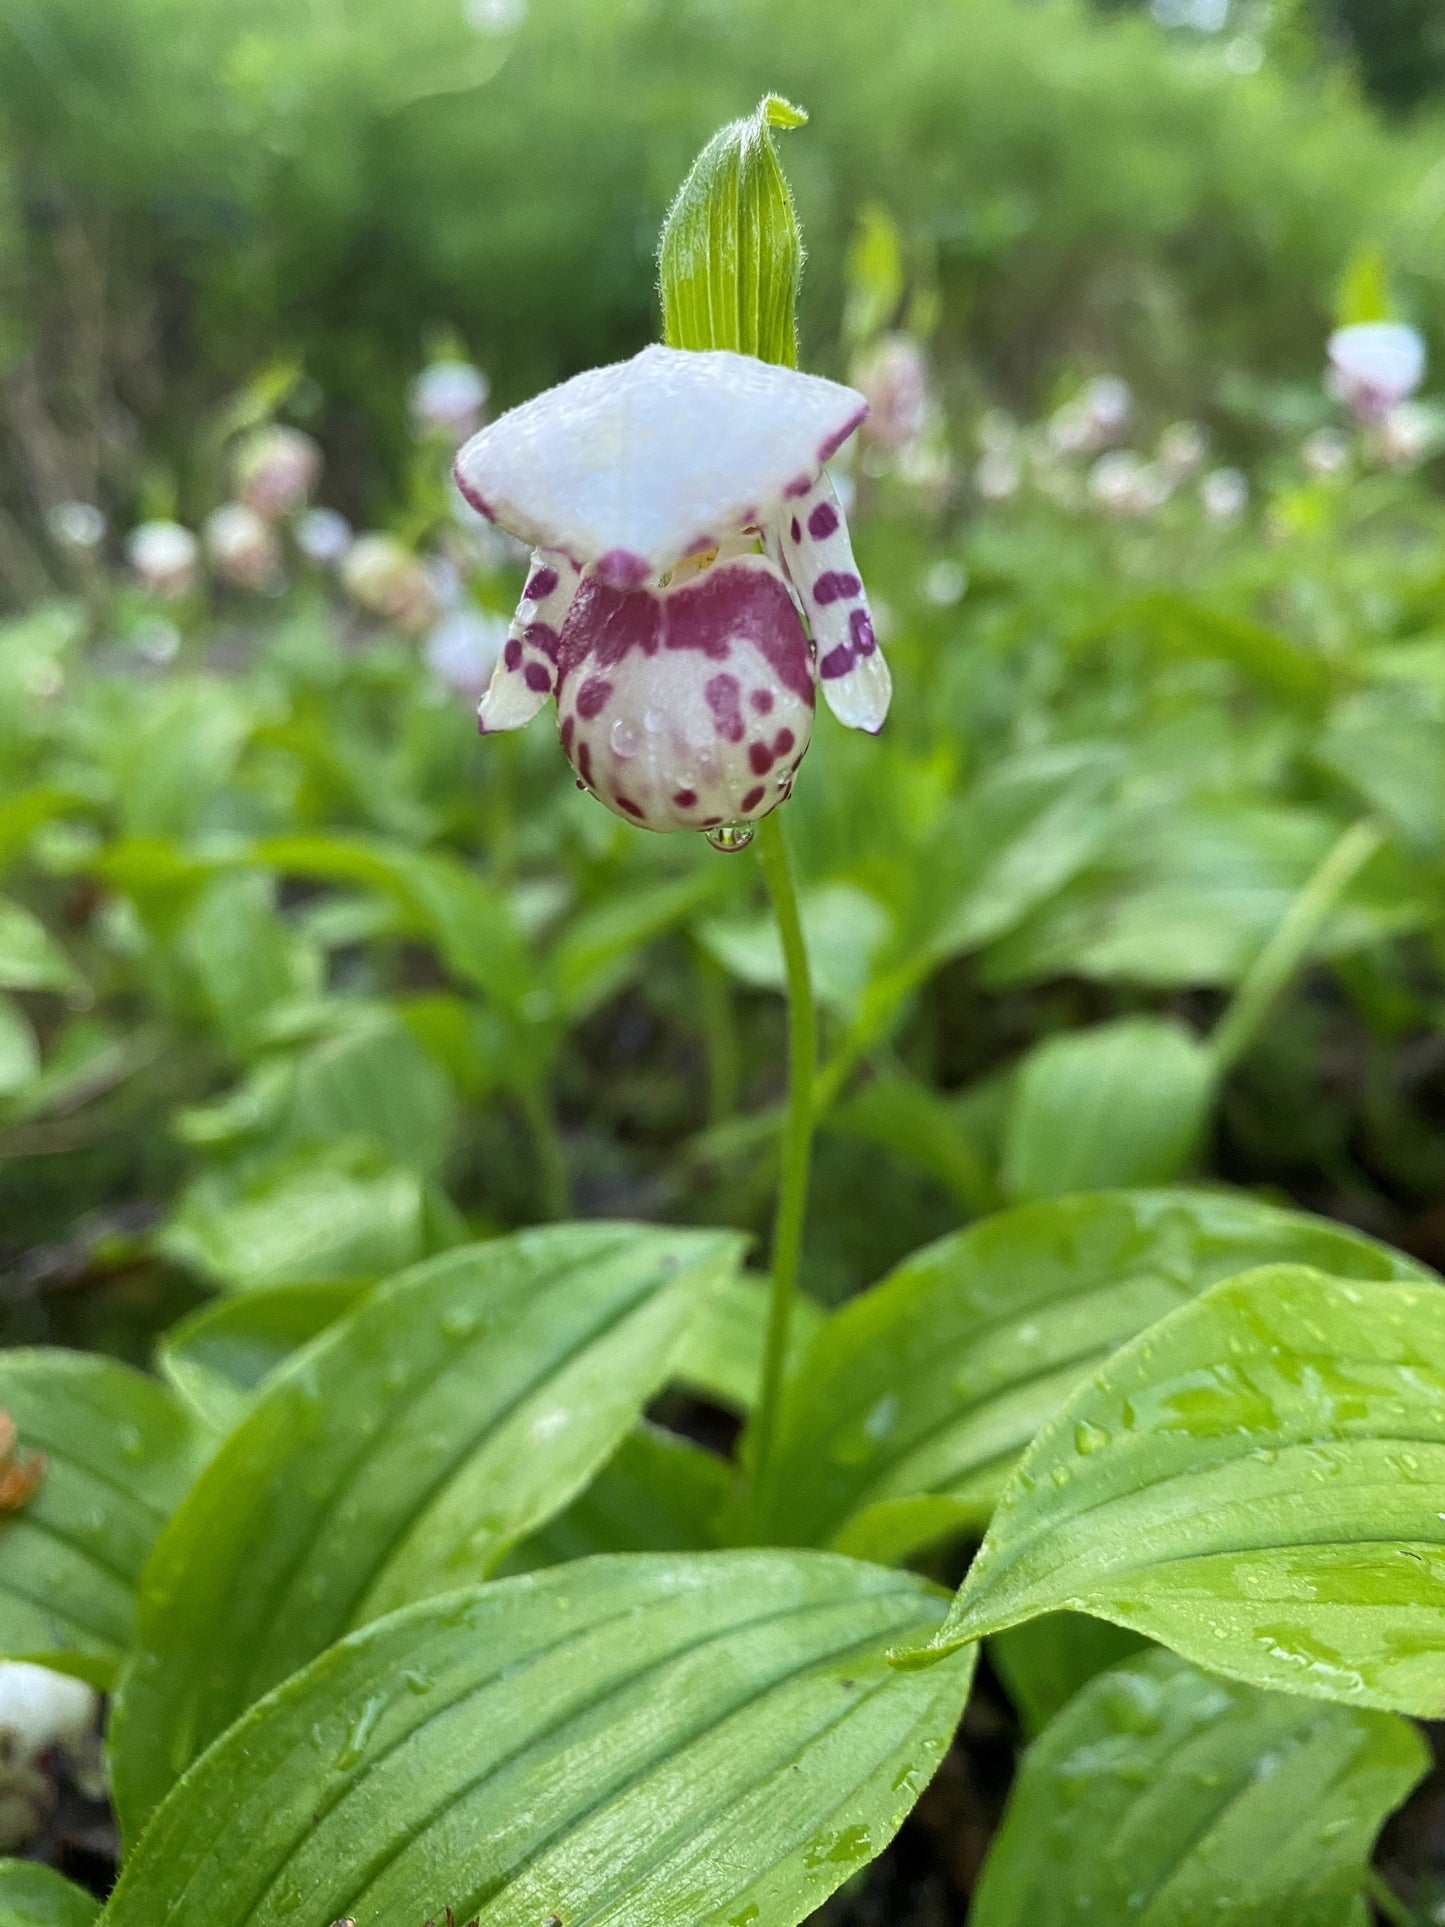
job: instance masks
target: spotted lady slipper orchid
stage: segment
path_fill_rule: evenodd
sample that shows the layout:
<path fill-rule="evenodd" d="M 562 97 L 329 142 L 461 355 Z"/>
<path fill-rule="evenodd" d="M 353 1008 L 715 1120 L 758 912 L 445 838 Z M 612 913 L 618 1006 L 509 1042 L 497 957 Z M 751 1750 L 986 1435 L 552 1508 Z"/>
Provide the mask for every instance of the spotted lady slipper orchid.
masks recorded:
<path fill-rule="evenodd" d="M 534 547 L 531 573 L 478 717 L 484 733 L 521 727 L 554 695 L 562 746 L 581 784 L 623 819 L 657 831 L 722 829 L 763 818 L 787 797 L 812 734 L 816 687 L 844 724 L 876 733 L 886 717 L 891 687 L 838 501 L 824 466 L 868 412 L 863 396 L 841 384 L 732 352 L 650 346 L 628 361 L 581 374 L 501 417 L 464 446 L 455 465 L 458 485 L 475 508 Z"/>

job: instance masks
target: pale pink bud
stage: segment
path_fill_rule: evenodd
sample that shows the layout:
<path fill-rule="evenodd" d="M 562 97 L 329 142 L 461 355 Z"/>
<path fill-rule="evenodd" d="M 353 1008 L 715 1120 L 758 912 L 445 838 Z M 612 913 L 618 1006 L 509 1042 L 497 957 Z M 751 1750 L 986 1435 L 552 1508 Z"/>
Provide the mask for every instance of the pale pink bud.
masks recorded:
<path fill-rule="evenodd" d="M 280 424 L 258 428 L 243 438 L 236 451 L 233 469 L 238 500 L 268 522 L 294 513 L 306 503 L 321 471 L 321 454 L 314 439 L 300 431 Z"/>
<path fill-rule="evenodd" d="M 921 345 L 910 336 L 895 333 L 886 335 L 855 359 L 851 372 L 853 385 L 867 400 L 870 410 L 863 430 L 864 438 L 876 447 L 895 454 L 921 438 L 937 414 L 927 360 Z"/>
<path fill-rule="evenodd" d="M 277 586 L 281 577 L 281 549 L 273 527 L 254 510 L 243 503 L 228 503 L 216 509 L 207 519 L 203 529 L 206 551 L 217 574 L 235 586 L 261 593 Z"/>
<path fill-rule="evenodd" d="M 347 552 L 341 566 L 342 584 L 364 610 L 387 619 L 409 633 L 422 634 L 435 622 L 440 611 L 424 565 L 398 539 L 380 532 L 358 536 Z"/>

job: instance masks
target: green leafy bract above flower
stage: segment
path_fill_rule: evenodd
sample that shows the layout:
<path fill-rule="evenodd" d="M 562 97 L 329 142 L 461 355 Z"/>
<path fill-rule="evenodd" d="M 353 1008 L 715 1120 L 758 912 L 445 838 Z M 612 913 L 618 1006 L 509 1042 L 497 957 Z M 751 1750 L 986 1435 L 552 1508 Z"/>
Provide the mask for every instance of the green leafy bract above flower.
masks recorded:
<path fill-rule="evenodd" d="M 701 150 L 664 224 L 660 253 L 660 278 L 665 341 L 671 346 L 690 349 L 726 348 L 792 367 L 797 365 L 795 310 L 803 259 L 801 234 L 792 195 L 778 158 L 772 128 L 795 128 L 807 122 L 805 112 L 776 96 L 767 96 L 753 114 L 727 125 Z"/>

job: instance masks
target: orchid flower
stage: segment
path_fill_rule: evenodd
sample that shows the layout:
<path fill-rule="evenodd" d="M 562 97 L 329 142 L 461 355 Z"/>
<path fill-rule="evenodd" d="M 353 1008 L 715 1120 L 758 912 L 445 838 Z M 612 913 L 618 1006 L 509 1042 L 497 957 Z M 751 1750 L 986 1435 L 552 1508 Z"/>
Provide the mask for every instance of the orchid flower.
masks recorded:
<path fill-rule="evenodd" d="M 1350 325 L 1335 331 L 1328 339 L 1329 385 L 1332 393 L 1347 406 L 1359 421 L 1369 424 L 1380 421 L 1419 388 L 1426 370 L 1426 347 L 1419 332 L 1405 323 L 1377 321 Z"/>
<path fill-rule="evenodd" d="M 458 486 L 475 508 L 534 547 L 531 572 L 478 719 L 484 733 L 521 727 L 555 694 L 561 743 L 581 783 L 619 816 L 653 830 L 714 830 L 764 817 L 787 797 L 812 734 L 816 686 L 844 724 L 876 733 L 885 719 L 891 689 L 841 510 L 824 466 L 868 412 L 863 396 L 841 384 L 725 350 L 689 351 L 652 345 L 627 362 L 587 371 L 502 416 L 464 446 L 455 464 Z"/>

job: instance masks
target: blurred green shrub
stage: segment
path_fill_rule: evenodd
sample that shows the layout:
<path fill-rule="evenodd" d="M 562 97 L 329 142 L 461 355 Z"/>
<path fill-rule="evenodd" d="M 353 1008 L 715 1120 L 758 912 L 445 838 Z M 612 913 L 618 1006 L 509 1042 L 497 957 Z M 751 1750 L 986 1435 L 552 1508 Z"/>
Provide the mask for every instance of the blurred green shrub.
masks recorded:
<path fill-rule="evenodd" d="M 942 361 L 957 360 L 964 338 L 991 386 L 1033 404 L 1061 365 L 1120 365 L 1170 406 L 1206 411 L 1228 366 L 1311 376 L 1339 274 L 1361 240 L 1382 240 L 1427 322 L 1437 276 L 1439 197 L 1419 192 L 1436 147 L 1426 134 L 1386 135 L 1339 81 L 1231 71 L 1219 44 L 1171 39 L 1145 19 L 1100 19 L 1068 0 L 927 0 L 903 13 L 884 0 L 713 5 L 534 0 L 515 30 L 499 27 L 511 10 L 454 0 L 365 0 L 303 9 L 257 0 L 9 0 L 0 25 L 0 367 L 36 358 L 35 403 L 86 447 L 65 457 L 133 493 L 141 476 L 135 415 L 178 465 L 196 417 L 273 355 L 293 355 L 333 405 L 328 434 L 356 507 L 398 468 L 402 379 L 430 328 L 453 325 L 495 373 L 504 403 L 577 366 L 629 351 L 651 333 L 652 250 L 665 198 L 707 129 L 772 87 L 808 102 L 813 122 L 795 160 L 796 189 L 813 256 L 803 292 L 806 338 L 837 339 L 846 240 L 860 205 L 881 201 L 897 219 L 915 270 L 939 280 Z M 53 482 L 85 498 L 86 472 Z"/>

